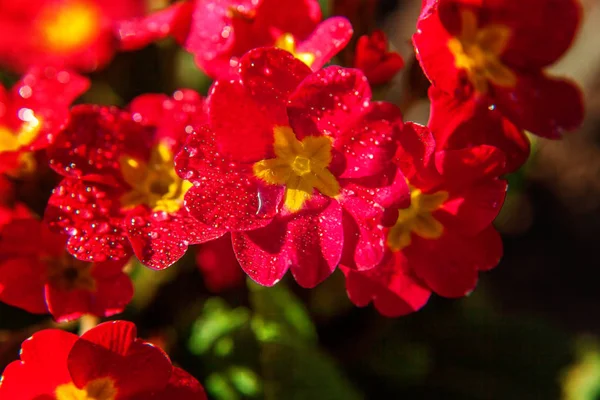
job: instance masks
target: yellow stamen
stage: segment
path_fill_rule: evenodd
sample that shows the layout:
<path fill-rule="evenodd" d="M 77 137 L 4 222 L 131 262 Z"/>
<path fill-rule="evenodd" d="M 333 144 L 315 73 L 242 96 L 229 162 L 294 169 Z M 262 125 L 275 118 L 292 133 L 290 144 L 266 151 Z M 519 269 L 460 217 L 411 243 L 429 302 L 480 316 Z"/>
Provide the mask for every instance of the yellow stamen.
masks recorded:
<path fill-rule="evenodd" d="M 411 187 L 411 204 L 408 208 L 399 210 L 398 218 L 396 224 L 389 230 L 387 241 L 389 248 L 394 251 L 398 251 L 410 245 L 411 241 L 411 234 L 415 234 L 426 239 L 437 239 L 443 234 L 443 225 L 432 216 L 432 213 L 441 207 L 448 198 L 448 193 L 444 191 L 440 191 L 432 194 L 424 194 L 418 189 Z"/>
<path fill-rule="evenodd" d="M 12 152 L 20 150 L 23 147 L 30 145 L 38 136 L 41 126 L 40 120 L 33 115 L 31 112 L 25 113 L 28 118 L 20 127 L 16 132 L 5 127 L 0 126 L 0 152 Z"/>
<path fill-rule="evenodd" d="M 331 139 L 325 136 L 308 136 L 301 141 L 297 139 L 292 129 L 288 127 L 275 127 L 274 132 L 274 150 L 276 158 L 263 160 L 254 164 L 253 170 L 256 177 L 270 184 L 286 186 L 284 205 L 290 211 L 294 212 L 300 210 L 304 204 L 311 196 L 315 188 L 328 197 L 336 197 L 340 191 L 340 187 L 334 175 L 327 169 L 332 160 L 331 149 Z"/>
<path fill-rule="evenodd" d="M 476 91 L 480 93 L 487 93 L 489 82 L 501 87 L 515 87 L 517 80 L 517 76 L 510 68 L 503 64 L 500 58 L 507 46 L 511 37 L 511 31 L 509 27 L 498 24 L 491 24 L 479 30 L 477 17 L 473 11 L 467 10 L 461 10 L 462 29 L 460 36 L 451 38 L 448 43 L 448 47 L 455 58 L 455 67 L 466 70 L 468 76 Z"/>
<path fill-rule="evenodd" d="M 126 208 L 132 208 L 142 204 L 146 205 L 155 211 L 164 211 L 170 214 L 177 211 L 182 207 L 184 195 L 192 185 L 190 182 L 182 180 L 176 173 L 174 167 L 174 155 L 167 145 L 159 143 L 152 151 L 149 163 L 126 156 L 120 159 L 120 167 L 124 179 L 133 189 L 121 197 L 121 204 Z"/>
<path fill-rule="evenodd" d="M 82 389 L 77 388 L 73 383 L 69 383 L 60 385 L 55 389 L 56 400 L 115 400 L 117 396 L 117 390 L 113 380 L 109 378 L 100 378 L 91 381 Z"/>
<path fill-rule="evenodd" d="M 58 6 L 53 3 L 40 14 L 39 25 L 45 46 L 57 52 L 67 52 L 87 45 L 96 38 L 100 30 L 100 12 L 94 4 L 87 1 L 72 0 L 63 2 Z"/>
<path fill-rule="evenodd" d="M 278 38 L 275 43 L 275 47 L 289 52 L 296 58 L 304 63 L 308 66 L 311 67 L 315 60 L 314 54 L 310 53 L 303 53 L 305 52 L 298 53 L 296 50 L 296 44 L 294 36 L 289 33 L 285 33 Z"/>

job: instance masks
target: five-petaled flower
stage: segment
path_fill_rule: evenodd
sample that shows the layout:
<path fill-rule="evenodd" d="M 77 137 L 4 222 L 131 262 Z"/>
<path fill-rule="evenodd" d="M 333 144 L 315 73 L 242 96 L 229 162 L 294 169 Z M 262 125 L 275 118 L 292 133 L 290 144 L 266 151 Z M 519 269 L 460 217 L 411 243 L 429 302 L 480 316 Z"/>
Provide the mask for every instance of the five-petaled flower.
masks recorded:
<path fill-rule="evenodd" d="M 211 77 L 222 79 L 235 75 L 239 59 L 245 52 L 258 47 L 273 46 L 286 50 L 315 70 L 319 69 L 341 50 L 348 42 L 353 34 L 350 23 L 344 17 L 332 17 L 321 22 L 321 12 L 318 0 L 288 0 L 284 5 L 278 0 L 257 0 L 253 1 L 239 0 L 188 0 L 144 18 L 140 18 L 122 22 L 118 29 L 122 48 L 127 50 L 138 48 L 169 34 L 175 37 L 185 49 L 194 54 L 197 65 Z"/>
<path fill-rule="evenodd" d="M 33 313 L 51 313 L 57 321 L 66 321 L 78 318 L 85 313 L 100 316 L 108 316 L 121 312 L 133 296 L 133 285 L 122 269 L 128 260 L 102 262 L 93 264 L 77 260 L 65 251 L 66 237 L 49 231 L 45 224 L 34 218 L 16 218 L 0 232 L 0 300 Z"/>
<path fill-rule="evenodd" d="M 272 48 L 261 48 L 249 52 L 240 61 L 239 77 L 235 80 L 219 80 L 213 86 L 207 99 L 209 125 L 190 137 L 175 161 L 180 176 L 195 183 L 184 200 L 191 214 L 206 224 L 231 231 L 234 250 L 243 269 L 256 281 L 265 285 L 275 284 L 289 268 L 301 286 L 314 287 L 333 271 L 342 257 L 343 241 L 357 242 L 356 253 L 347 255 L 361 270 L 377 265 L 383 253 L 383 229 L 380 223 L 384 207 L 405 203 L 409 195 L 404 180 L 391 161 L 396 150 L 395 137 L 402 124 L 399 110 L 391 104 L 370 101 L 371 93 L 366 78 L 357 70 L 329 67 L 314 73 L 304 64 L 285 51 Z"/>
<path fill-rule="evenodd" d="M 378 30 L 373 32 L 369 35 L 365 35 L 360 37 L 357 42 L 354 63 L 354 67 L 362 70 L 372 86 L 385 84 L 392 80 L 397 73 L 404 67 L 404 61 L 398 52 L 388 51 L 388 39 L 383 31 Z"/>
<path fill-rule="evenodd" d="M 223 234 L 222 230 L 204 225 L 189 216 L 183 205 L 183 199 L 191 184 L 178 177 L 174 169 L 174 156 L 184 139 L 203 119 L 203 99 L 194 91 L 176 91 L 172 98 L 164 95 L 145 95 L 134 100 L 127 111 L 106 107 L 82 105 L 73 108 L 71 122 L 48 150 L 51 167 L 65 178 L 55 189 L 46 208 L 45 218 L 52 228 L 70 236 L 67 245 L 69 252 L 79 259 L 86 261 L 101 261 L 128 257 L 131 248 L 140 261 L 151 268 L 160 269 L 170 266 L 184 254 L 189 245 L 211 240 Z"/>
<path fill-rule="evenodd" d="M 198 381 L 185 371 L 172 365 L 170 359 L 162 350 L 136 337 L 136 328 L 133 323 L 125 321 L 114 321 L 101 324 L 80 336 L 57 329 L 47 329 L 38 332 L 22 343 L 20 359 L 9 364 L 4 371 L 0 385 L 0 398 L 15 400 L 50 399 L 63 400 L 200 400 L 207 399 L 204 390 Z"/>
<path fill-rule="evenodd" d="M 0 63 L 18 71 L 24 71 L 30 67 L 38 65 L 51 66 L 86 71 L 92 71 L 108 63 L 116 50 L 115 24 L 118 20 L 131 18 L 142 15 L 144 11 L 144 3 L 139 0 L 33 0 L 25 2 L 17 2 L 3 1 L 0 5 L 0 24 L 2 31 L 0 38 Z"/>
<path fill-rule="evenodd" d="M 485 145 L 458 150 L 435 151 L 433 138 L 427 128 L 407 123 L 401 135 L 401 144 L 396 155 L 399 165 L 410 185 L 411 197 L 411 207 L 398 210 L 396 224 L 387 230 L 387 252 L 381 264 L 369 271 L 356 271 L 343 266 L 349 297 L 356 305 L 364 306 L 372 301 L 380 313 L 387 316 L 399 316 L 418 310 L 428 301 L 431 291 L 445 297 L 461 297 L 473 290 L 478 278 L 478 273 L 496 266 L 502 254 L 502 243 L 499 235 L 491 224 L 501 208 L 506 190 L 506 182 L 497 177 L 504 170 L 505 156 L 499 149 Z"/>
<path fill-rule="evenodd" d="M 8 93 L 0 84 L 0 173 L 19 175 L 32 171 L 35 167 L 35 159 L 31 152 L 45 148 L 51 142 L 58 131 L 64 127 L 69 118 L 69 105 L 89 87 L 89 81 L 85 78 L 71 72 L 49 68 L 31 68 Z"/>
<path fill-rule="evenodd" d="M 525 3 L 511 1 L 425 0 L 417 26 L 417 32 L 413 37 L 418 59 L 433 85 L 457 99 L 465 100 L 473 96 L 487 107 L 495 108 L 519 128 L 547 138 L 559 138 L 564 131 L 576 128 L 581 124 L 583 117 L 582 96 L 577 86 L 567 80 L 548 77 L 543 69 L 557 60 L 570 46 L 577 30 L 580 18 L 580 6 L 576 0 L 532 0 Z"/>

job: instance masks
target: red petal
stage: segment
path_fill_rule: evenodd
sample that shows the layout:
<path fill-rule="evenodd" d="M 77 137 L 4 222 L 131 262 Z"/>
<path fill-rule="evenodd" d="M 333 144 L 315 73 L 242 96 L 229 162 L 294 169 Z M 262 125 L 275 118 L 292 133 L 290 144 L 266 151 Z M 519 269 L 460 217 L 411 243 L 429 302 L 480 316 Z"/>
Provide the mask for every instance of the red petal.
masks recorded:
<path fill-rule="evenodd" d="M 66 364 L 67 357 L 73 345 L 78 338 L 75 334 L 56 329 L 46 329 L 35 333 L 32 337 L 23 342 L 20 354 L 20 361 L 15 361 L 9 364 L 4 371 L 0 387 L 0 398 L 5 399 L 25 400 L 34 399 L 54 399 L 56 387 L 71 381 Z"/>
<path fill-rule="evenodd" d="M 383 315 L 389 317 L 395 317 L 405 315 L 417 311 L 425 305 L 430 297 L 431 291 L 419 280 L 413 276 L 402 253 L 390 254 L 388 253 L 384 262 L 379 266 L 368 271 L 360 272 L 344 267 L 340 267 L 346 276 L 346 286 L 349 298 L 357 306 L 364 307 L 372 301 L 377 310 Z"/>
<path fill-rule="evenodd" d="M 371 85 L 382 85 L 391 81 L 394 77 L 404 65 L 404 61 L 398 53 L 388 51 L 388 39 L 383 31 L 377 30 L 368 35 L 364 35 L 359 38 L 356 47 L 354 66 L 362 70 L 365 74 Z"/>
<path fill-rule="evenodd" d="M 470 187 L 481 181 L 497 179 L 501 175 L 505 169 L 505 156 L 503 152 L 495 147 L 484 145 L 458 150 L 450 150 L 440 151 L 435 154 L 435 165 L 441 175 L 444 176 L 444 186 L 452 192 L 458 192 Z"/>
<path fill-rule="evenodd" d="M 285 248 L 287 225 L 285 222 L 279 219 L 274 219 L 271 223 L 263 228 L 258 229 L 247 232 L 236 233 L 232 233 L 232 238 L 233 248 L 241 267 L 248 275 L 252 279 L 258 283 L 265 286 L 272 286 L 281 280 L 289 268 L 290 262 L 285 253 Z"/>
<path fill-rule="evenodd" d="M 123 311 L 125 307 L 131 300 L 133 296 L 133 286 L 129 277 L 122 270 L 127 260 L 119 262 L 112 262 L 98 263 L 92 267 L 91 274 L 95 281 L 95 291 L 79 290 L 64 291 L 50 285 L 46 285 L 45 296 L 49 311 L 59 323 L 76 319 L 85 314 L 95 315 L 99 317 L 108 317 Z"/>
<path fill-rule="evenodd" d="M 318 71 L 306 78 L 291 96 L 287 110 L 291 125 L 299 140 L 309 135 L 328 135 L 335 139 L 340 137 L 358 122 L 370 107 L 371 91 L 365 76 L 358 70 L 346 69 L 335 66 L 331 66 Z M 337 147 L 335 141 L 333 147 Z"/>
<path fill-rule="evenodd" d="M 352 26 L 346 18 L 342 17 L 332 17 L 321 22 L 307 39 L 301 42 L 296 50 L 299 53 L 308 53 L 313 54 L 315 58 L 311 66 L 314 71 L 318 71 L 345 47 L 351 39 L 353 32 Z"/>
<path fill-rule="evenodd" d="M 218 293 L 231 288 L 239 287 L 243 284 L 245 276 L 237 260 L 233 251 L 231 235 L 226 234 L 219 238 L 203 244 L 197 247 L 196 254 L 196 263 L 203 276 L 206 287 L 213 293 Z"/>
<path fill-rule="evenodd" d="M 175 163 L 176 168 L 182 177 L 191 181 L 196 185 L 186 193 L 185 206 L 193 217 L 213 228 L 234 231 L 254 229 L 267 225 L 278 212 L 283 196 L 283 188 L 277 185 L 263 185 L 254 178 L 249 166 L 239 165 L 219 160 L 214 149 L 209 142 L 214 139 L 212 132 L 205 128 L 196 133 L 191 135 L 183 149 L 176 158 Z"/>
<path fill-rule="evenodd" d="M 127 236 L 138 259 L 145 265 L 151 268 L 160 270 L 168 267 L 180 259 L 187 252 L 188 245 L 200 243 L 215 239 L 225 232 L 221 229 L 216 229 L 203 224 L 191 217 L 184 209 L 172 214 L 168 214 L 164 212 L 152 212 L 143 206 L 127 214 L 126 223 Z"/>
<path fill-rule="evenodd" d="M 526 135 L 501 114 L 497 108 L 490 108 L 486 102 L 474 100 L 458 101 L 432 86 L 429 91 L 429 96 L 431 100 L 431 115 L 428 125 L 435 137 L 438 149 L 450 149 L 454 150 L 486 144 L 497 147 L 503 151 L 507 158 L 506 172 L 513 172 L 522 166 L 528 158 L 530 151 L 530 144 Z"/>
<path fill-rule="evenodd" d="M 170 380 L 164 390 L 151 393 L 144 393 L 138 396 L 134 396 L 131 400 L 205 400 L 207 399 L 204 389 L 201 385 L 195 378 L 185 371 L 174 366 L 173 369 Z"/>
<path fill-rule="evenodd" d="M 506 195 L 507 185 L 506 181 L 500 180 L 490 180 L 475 185 L 467 189 L 461 193 L 452 193 L 453 198 L 449 199 L 440 209 L 440 213 L 435 213 L 434 217 L 440 221 L 445 227 L 451 227 L 460 232 L 473 235 L 478 233 L 489 226 L 497 216 L 501 209 Z"/>
<path fill-rule="evenodd" d="M 583 97 L 579 88 L 571 81 L 546 77 L 541 74 L 520 75 L 517 85 L 513 91 L 495 87 L 496 92 L 495 96 L 496 104 L 502 112 L 517 126 L 540 136 L 550 138 L 560 138 L 567 131 L 574 130 L 581 125 L 584 115 Z"/>
<path fill-rule="evenodd" d="M 75 342 L 68 358 L 68 368 L 75 385 L 80 388 L 85 386 L 89 381 L 100 378 L 109 377 L 115 381 L 115 385 L 119 391 L 119 396 L 124 398 L 139 393 L 163 389 L 169 381 L 172 369 L 170 361 L 164 352 L 149 344 L 135 339 L 136 332 L 134 324 L 126 321 L 114 321 L 101 324 L 82 335 L 80 339 Z"/>
<path fill-rule="evenodd" d="M 396 140 L 402 127 L 401 111 L 393 104 L 381 102 L 373 102 L 359 121 L 338 137 L 333 146 L 342 154 L 344 166 L 336 166 L 335 161 L 330 170 L 335 174 L 338 169 L 342 170 L 338 177 L 342 178 L 359 178 L 378 174 L 390 167 L 391 163 L 397 148 Z"/>
<path fill-rule="evenodd" d="M 31 313 L 44 314 L 48 312 L 44 298 L 45 265 L 40 260 L 35 257 L 27 257 L 24 255 L 20 257 L 5 259 L 3 254 L 0 254 L 0 287 L 0 301 L 25 310 Z"/>
<path fill-rule="evenodd" d="M 340 204 L 336 201 L 332 201 L 328 207 L 319 214 L 308 214 L 292 219 L 288 225 L 288 234 L 285 247 L 289 258 L 291 272 L 300 286 L 307 288 L 315 287 L 329 276 L 335 269 L 340 261 L 342 253 L 344 236 L 342 225 L 342 210 Z"/>
<path fill-rule="evenodd" d="M 259 48 L 248 52 L 240 59 L 240 76 L 244 86 L 257 104 L 262 104 L 266 107 L 274 107 L 269 113 L 281 111 L 287 99 L 304 79 L 311 74 L 310 68 L 286 51 L 274 48 Z M 285 115 L 278 118 L 282 123 L 285 119 Z"/>
<path fill-rule="evenodd" d="M 212 87 L 207 100 L 210 123 L 215 135 L 217 147 L 219 152 L 235 161 L 244 162 L 255 162 L 267 158 L 271 151 L 274 138 L 274 126 L 284 126 L 288 125 L 283 102 L 286 100 L 281 98 L 278 106 L 263 104 L 255 100 L 241 82 L 233 81 L 217 81 Z M 230 118 L 233 114 L 236 118 Z M 240 140 L 243 136 L 244 140 Z"/>
<path fill-rule="evenodd" d="M 131 254 L 122 226 L 123 215 L 121 213 L 119 198 L 121 191 L 108 187 L 96 184 L 87 184 L 80 181 L 66 178 L 55 188 L 46 208 L 44 219 L 54 231 L 60 231 L 70 237 L 67 246 L 68 251 L 77 258 L 84 261 L 105 261 L 109 259 L 115 260 L 125 258 Z"/>
<path fill-rule="evenodd" d="M 154 141 L 168 144 L 170 148 L 178 151 L 180 146 L 191 132 L 207 122 L 207 116 L 204 108 L 205 104 L 204 100 L 200 94 L 190 89 L 183 89 L 175 92 L 171 97 L 160 94 L 146 94 L 136 97 L 130 104 L 128 108 L 131 112 L 134 120 L 144 125 L 157 128 Z"/>
<path fill-rule="evenodd" d="M 457 69 L 455 65 L 455 60 L 453 55 L 448 48 L 448 42 L 452 37 L 441 23 L 437 10 L 438 2 L 431 1 L 423 10 L 417 22 L 417 30 L 413 37 L 413 42 L 415 49 L 417 58 L 425 74 L 432 83 L 435 86 L 449 94 L 461 99 L 466 98 L 472 91 L 468 80 L 464 72 Z"/>
<path fill-rule="evenodd" d="M 191 21 L 191 16 L 195 5 L 195 1 L 181 1 L 161 10 L 144 17 L 121 21 L 116 24 L 115 30 L 119 43 L 120 50 L 125 51 L 136 50 L 146 46 L 151 43 L 164 38 L 170 35 L 175 36 L 180 42 L 184 40 L 187 35 Z"/>
<path fill-rule="evenodd" d="M 435 151 L 436 144 L 430 131 L 425 127 L 415 123 L 407 122 L 398 138 L 399 140 L 399 146 L 395 158 L 397 164 L 406 178 L 414 185 L 421 187 L 420 179 L 431 180 L 438 180 L 437 174 L 433 169 L 432 157 Z"/>
<path fill-rule="evenodd" d="M 47 150 L 51 167 L 63 176 L 116 185 L 121 181 L 119 158 L 126 154 L 137 159 L 145 160 L 149 158 L 153 132 L 133 121 L 130 114 L 112 107 L 81 105 L 73 108 L 69 125 L 56 139 L 55 143 Z"/>

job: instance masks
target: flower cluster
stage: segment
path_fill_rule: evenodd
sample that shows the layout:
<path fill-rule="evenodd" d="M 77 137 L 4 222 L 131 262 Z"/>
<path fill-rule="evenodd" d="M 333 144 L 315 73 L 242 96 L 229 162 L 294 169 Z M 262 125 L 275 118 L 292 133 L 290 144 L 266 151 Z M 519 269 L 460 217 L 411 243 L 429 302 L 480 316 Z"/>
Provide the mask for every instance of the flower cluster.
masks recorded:
<path fill-rule="evenodd" d="M 160 271 L 176 263 L 192 245 L 210 291 L 235 288 L 245 274 L 265 287 L 278 283 L 288 270 L 300 286 L 312 289 L 339 268 L 344 275 L 349 298 L 359 307 L 372 303 L 383 316 L 400 316 L 424 307 L 432 293 L 451 298 L 464 296 L 475 289 L 479 272 L 495 267 L 502 256 L 502 240 L 492 224 L 503 204 L 507 186 L 504 176 L 524 165 L 530 151 L 526 132 L 554 139 L 582 124 L 583 104 L 579 89 L 570 81 L 549 76 L 543 71 L 570 48 L 581 14 L 577 0 L 531 0 L 526 4 L 512 1 L 424 0 L 412 43 L 419 63 L 430 82 L 431 116 L 426 126 L 404 121 L 398 105 L 375 99 L 370 86 L 389 84 L 405 63 L 388 45 L 387 37 L 379 30 L 358 38 L 351 66 L 335 65 L 335 56 L 350 42 L 353 30 L 346 17 L 323 18 L 317 0 L 184 0 L 156 12 L 146 12 L 141 1 L 37 0 L 33 3 L 0 2 L 0 21 L 9 33 L 0 38 L 0 63 L 25 75 L 9 90 L 0 87 L 0 300 L 33 313 L 50 313 L 56 321 L 74 320 L 87 313 L 104 318 L 123 311 L 135 293 L 126 272 L 133 255 L 145 266 Z M 195 380 L 171 364 L 165 353 L 136 338 L 135 327 L 126 321 L 101 324 L 80 337 L 58 330 L 40 331 L 23 344 L 22 358 L 5 369 L 0 396 L 13 399 L 203 399 L 203 390 Z M 168 36 L 193 55 L 197 67 L 214 80 L 206 96 L 186 88 L 171 94 L 141 94 L 123 108 L 93 104 L 72 104 L 89 86 L 88 79 L 72 71 L 89 72 L 105 66 L 116 51 L 134 51 Z M 44 173 L 55 185 L 43 208 L 17 194 L 19 185 Z M 31 385 L 32 373 L 41 378 Z"/>

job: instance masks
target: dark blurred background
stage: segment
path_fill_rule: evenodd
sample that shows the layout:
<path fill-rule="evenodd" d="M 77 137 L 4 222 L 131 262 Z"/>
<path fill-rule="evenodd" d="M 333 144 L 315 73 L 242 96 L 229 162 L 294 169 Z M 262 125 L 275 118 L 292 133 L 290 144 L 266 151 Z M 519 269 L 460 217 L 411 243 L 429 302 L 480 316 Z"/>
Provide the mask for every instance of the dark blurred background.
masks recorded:
<path fill-rule="evenodd" d="M 579 81 L 587 99 L 587 115 L 583 128 L 556 142 L 534 138 L 531 159 L 520 171 L 508 177 L 510 184 L 507 201 L 495 224 L 504 237 L 505 255 L 497 269 L 483 275 L 475 293 L 459 301 L 434 297 L 423 310 L 403 318 L 389 319 L 379 316 L 373 308 L 356 309 L 347 299 L 342 275 L 338 273 L 313 290 L 303 290 L 288 278 L 273 288 L 262 288 L 250 282 L 215 295 L 208 290 L 191 251 L 179 264 L 162 273 L 135 266 L 131 269 L 136 288 L 134 301 L 124 314 L 116 317 L 136 322 L 141 336 L 163 347 L 177 363 L 201 380 L 213 399 L 309 399 L 544 399 L 587 400 L 600 399 L 600 294 L 598 277 L 600 236 L 600 0 L 584 0 L 585 19 L 573 49 L 550 71 Z M 180 87 L 191 87 L 205 94 L 210 82 L 195 67 L 191 58 L 168 39 L 137 52 L 120 54 L 107 68 L 92 75 L 93 87 L 79 102 L 125 105 L 135 96 L 149 92 L 170 93 Z M 360 34 L 377 27 L 387 32 L 393 45 L 405 58 L 406 66 L 383 97 L 402 106 L 406 119 L 426 123 L 428 115 L 427 83 L 414 59 L 410 42 L 421 1 L 413 0 L 375 2 L 366 0 L 355 28 Z M 0 369 L 16 358 L 20 343 L 37 330 L 54 325 L 48 316 L 34 316 L 0 303 Z M 51 174 L 32 185 L 42 184 L 50 190 L 54 184 Z M 29 204 L 41 213 L 46 199 L 37 198 Z M 342 9 L 347 1 L 325 5 L 330 12 Z M 11 84 L 19 77 L 3 72 L 2 83 Z M 342 62 L 351 59 L 351 49 L 339 56 Z M 28 185 L 21 185 L 22 197 L 27 193 Z"/>

